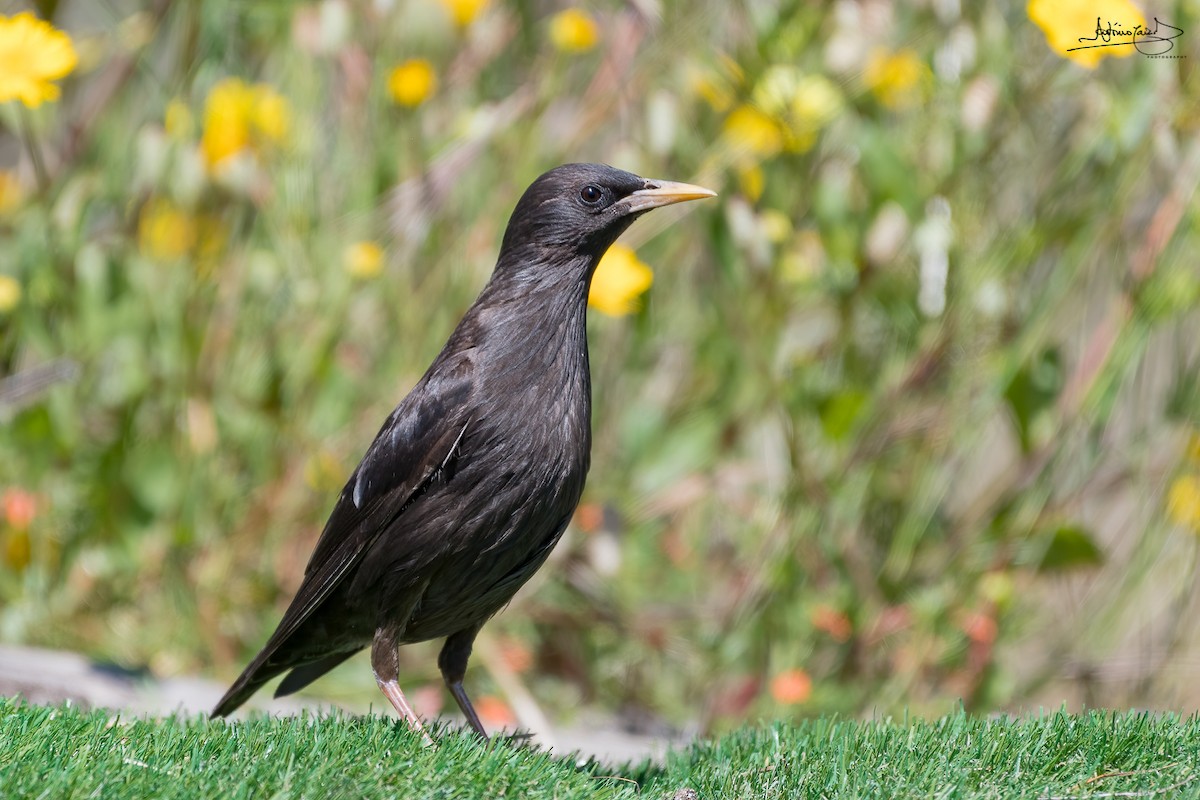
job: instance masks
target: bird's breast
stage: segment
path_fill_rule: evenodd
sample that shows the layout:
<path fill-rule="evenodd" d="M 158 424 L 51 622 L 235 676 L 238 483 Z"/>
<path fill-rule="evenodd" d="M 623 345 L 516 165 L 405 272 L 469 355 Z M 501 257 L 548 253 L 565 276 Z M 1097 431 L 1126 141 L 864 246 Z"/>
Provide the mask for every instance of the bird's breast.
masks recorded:
<path fill-rule="evenodd" d="M 430 580 L 408 626 L 405 638 L 415 641 L 447 635 L 488 618 L 503 606 L 548 556 L 579 503 L 590 461 L 590 391 L 585 362 L 581 370 L 557 371 L 550 375 L 527 371 L 520 382 L 507 375 L 481 396 L 447 477 L 429 492 L 453 500 L 449 503 L 415 504 L 409 522 L 429 531 L 440 540 L 440 557 L 420 570 Z M 425 507 L 452 509 L 443 519 L 424 518 Z"/>

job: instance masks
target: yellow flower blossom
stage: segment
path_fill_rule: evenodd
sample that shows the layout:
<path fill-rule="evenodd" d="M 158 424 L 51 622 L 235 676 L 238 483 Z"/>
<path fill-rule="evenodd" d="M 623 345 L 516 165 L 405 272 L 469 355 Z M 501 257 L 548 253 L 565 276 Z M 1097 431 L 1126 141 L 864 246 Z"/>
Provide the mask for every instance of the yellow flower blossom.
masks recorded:
<path fill-rule="evenodd" d="M 246 151 L 260 154 L 269 147 L 281 143 L 287 135 L 290 125 L 290 110 L 287 101 L 267 84 L 248 84 L 237 78 L 228 78 L 217 83 L 209 93 L 205 107 L 201 149 L 210 168 L 241 152 Z"/>
<path fill-rule="evenodd" d="M 17 573 L 23 572 L 31 562 L 32 549 L 30 535 L 28 530 L 17 529 L 13 528 L 8 530 L 3 538 L 4 542 L 3 552 L 5 562 L 11 570 Z"/>
<path fill-rule="evenodd" d="M 196 242 L 194 250 L 194 256 L 198 272 L 202 275 L 208 275 L 217 267 L 228 243 L 228 229 L 224 223 L 219 217 L 209 214 L 201 214 L 196 219 Z"/>
<path fill-rule="evenodd" d="M 1095 37 L 1098 19 L 1118 30 L 1132 31 L 1139 25 L 1145 26 L 1145 18 L 1139 8 L 1128 0 L 1029 0 L 1026 10 L 1028 17 L 1041 28 L 1050 48 L 1058 54 L 1090 69 L 1094 69 L 1102 58 L 1109 56 L 1125 57 L 1135 53 L 1135 47 L 1128 46 L 1085 47 L 1090 44 L 1099 44 L 1103 42 L 1081 42 L 1080 38 Z M 1087 49 L 1071 50 L 1083 46 Z"/>
<path fill-rule="evenodd" d="M 290 127 L 290 108 L 286 99 L 264 84 L 254 87 L 256 92 L 255 101 L 252 106 L 251 121 L 253 130 L 259 134 L 261 138 L 272 144 L 278 144 L 286 138 Z"/>
<path fill-rule="evenodd" d="M 801 78 L 790 99 L 790 110 L 795 119 L 796 124 L 804 127 L 815 128 L 822 128 L 835 118 L 842 109 L 843 104 L 841 92 L 831 81 L 819 75 L 812 75 Z"/>
<path fill-rule="evenodd" d="M 624 316 L 639 309 L 641 297 L 653 283 L 653 273 L 649 266 L 639 260 L 634 249 L 619 243 L 611 246 L 598 266 L 592 280 L 588 301 L 590 306 L 605 314 L 612 316 Z"/>
<path fill-rule="evenodd" d="M 384 251 L 377 243 L 370 241 L 359 241 L 347 246 L 343 253 L 343 270 L 353 277 L 362 280 L 368 280 L 376 277 L 382 272 Z"/>
<path fill-rule="evenodd" d="M 24 201 L 25 192 L 20 180 L 14 172 L 6 170 L 0 170 L 0 216 L 7 214 L 17 209 Z"/>
<path fill-rule="evenodd" d="M 864 80 L 881 104 L 893 110 L 906 108 L 920 101 L 931 79 L 930 70 L 915 52 L 907 49 L 891 53 L 878 49 L 871 54 L 864 71 Z"/>
<path fill-rule="evenodd" d="M 784 147 L 784 134 L 776 120 L 752 105 L 743 104 L 734 109 L 725 120 L 723 132 L 728 143 L 736 150 L 758 158 L 765 158 L 778 154 Z"/>
<path fill-rule="evenodd" d="M 160 262 L 171 262 L 190 257 L 201 275 L 210 273 L 224 252 L 228 241 L 228 232 L 223 222 L 213 215 L 193 213 L 164 198 L 152 198 L 142 209 L 139 217 L 137 238 L 140 252 L 149 259 Z"/>
<path fill-rule="evenodd" d="M 437 77 L 433 65 L 427 60 L 418 58 L 407 60 L 393 69 L 389 76 L 387 86 L 390 95 L 397 104 L 408 107 L 419 106 L 431 97 L 437 88 Z"/>
<path fill-rule="evenodd" d="M 583 53 L 595 47 L 600 37 L 599 27 L 589 14 L 577 8 L 568 8 L 551 17 L 549 34 L 552 43 L 559 50 L 566 53 Z"/>
<path fill-rule="evenodd" d="M 1200 432 L 1196 432 L 1190 436 L 1186 452 L 1187 458 L 1194 463 L 1200 464 Z"/>
<path fill-rule="evenodd" d="M 53 83 L 71 73 L 78 64 L 78 57 L 70 36 L 28 12 L 23 12 L 11 17 L 0 16 L 0 102 L 17 100 L 29 107 L 36 107 L 47 101 L 58 100 L 61 89 Z"/>
<path fill-rule="evenodd" d="M 197 223 L 193 216 L 164 199 L 156 198 L 146 203 L 141 212 L 138 227 L 138 244 L 143 255 L 157 261 L 174 261 L 188 254 L 195 248 L 198 238 Z"/>
<path fill-rule="evenodd" d="M 185 102 L 179 99 L 173 99 L 168 103 L 164 116 L 164 128 L 168 135 L 176 139 L 184 139 L 191 135 L 194 122 L 191 110 Z"/>
<path fill-rule="evenodd" d="M 8 313 L 14 310 L 20 303 L 22 295 L 22 289 L 20 283 L 13 277 L 6 275 L 0 275 L 0 314 Z"/>
<path fill-rule="evenodd" d="M 698 73 L 690 80 L 690 86 L 693 93 L 703 99 L 715 112 L 722 113 L 730 109 L 733 103 L 733 92 L 728 85 L 715 76 L 704 73 Z"/>
<path fill-rule="evenodd" d="M 755 85 L 752 97 L 752 108 L 762 115 L 758 126 L 767 131 L 766 120 L 771 120 L 781 136 L 781 148 L 797 152 L 805 152 L 813 146 L 821 129 L 842 110 L 842 97 L 840 91 L 827 79 L 818 75 L 806 75 L 797 67 L 789 65 L 775 65 L 765 71 Z"/>
<path fill-rule="evenodd" d="M 1167 504 L 1167 510 L 1169 518 L 1178 525 L 1191 528 L 1195 532 L 1200 533 L 1200 474 L 1188 474 L 1177 477 L 1172 484 L 1168 493 Z"/>
<path fill-rule="evenodd" d="M 790 237 L 793 227 L 791 219 L 788 215 L 777 209 L 765 209 L 760 216 L 759 226 L 762 233 L 767 240 L 774 244 L 780 244 Z"/>
<path fill-rule="evenodd" d="M 766 69 L 755 83 L 752 95 L 753 104 L 765 113 L 774 117 L 781 117 L 785 115 L 792 100 L 805 76 L 800 68 L 793 65 L 777 64 Z"/>
<path fill-rule="evenodd" d="M 737 87 L 743 83 L 744 75 L 740 66 L 731 58 L 724 54 L 718 54 L 719 70 L 693 68 L 689 81 L 691 91 L 702 99 L 716 112 L 725 113 L 733 106 Z"/>
<path fill-rule="evenodd" d="M 741 167 L 736 171 L 741 191 L 751 202 L 758 202 L 765 188 L 765 175 L 760 165 L 755 162 Z"/>
<path fill-rule="evenodd" d="M 489 4 L 489 0 L 441 0 L 441 4 L 450 16 L 455 25 L 461 29 L 469 26 Z"/>

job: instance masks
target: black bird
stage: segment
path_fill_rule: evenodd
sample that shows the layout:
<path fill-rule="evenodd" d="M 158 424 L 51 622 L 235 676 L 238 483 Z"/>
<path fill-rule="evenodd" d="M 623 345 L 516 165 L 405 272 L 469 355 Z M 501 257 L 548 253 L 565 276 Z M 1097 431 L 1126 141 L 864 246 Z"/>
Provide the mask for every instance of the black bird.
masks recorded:
<path fill-rule="evenodd" d="M 398 646 L 446 636 L 437 664 L 448 687 L 475 732 L 488 737 L 462 685 L 476 633 L 540 567 L 559 540 L 580 499 L 590 461 L 591 390 L 586 332 L 586 309 L 591 277 L 605 251 L 638 216 L 660 206 L 714 196 L 715 192 L 687 184 L 647 179 L 601 164 L 567 164 L 544 173 L 527 189 L 511 215 L 492 277 L 421 380 L 390 415 L 342 491 L 307 566 L 301 586 L 272 637 L 215 707 L 213 716 L 228 715 L 273 677 L 288 671 L 275 696 L 296 692 L 370 644 L 372 668 L 381 691 L 415 730 L 425 731 L 398 685 Z"/>

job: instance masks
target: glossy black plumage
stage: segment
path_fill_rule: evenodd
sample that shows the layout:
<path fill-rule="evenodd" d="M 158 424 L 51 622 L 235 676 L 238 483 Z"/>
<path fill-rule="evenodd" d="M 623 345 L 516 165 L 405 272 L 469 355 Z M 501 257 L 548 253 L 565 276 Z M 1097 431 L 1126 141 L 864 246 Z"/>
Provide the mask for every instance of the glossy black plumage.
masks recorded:
<path fill-rule="evenodd" d="M 713 195 L 697 187 L 647 179 L 603 165 L 569 164 L 545 173 L 530 186 L 513 211 L 492 277 L 421 380 L 391 414 L 342 491 L 309 562 L 302 585 L 272 637 L 215 708 L 214 716 L 228 715 L 266 682 L 287 671 L 276 695 L 297 691 L 369 644 L 377 682 L 399 712 L 421 729 L 396 683 L 398 645 L 447 636 L 438 662 L 446 681 L 474 729 L 486 735 L 461 685 L 472 643 L 481 625 L 504 605 L 542 563 L 558 541 L 579 500 L 590 461 L 590 382 L 586 336 L 586 306 L 591 277 L 602 255 L 634 219 L 654 207 Z"/>

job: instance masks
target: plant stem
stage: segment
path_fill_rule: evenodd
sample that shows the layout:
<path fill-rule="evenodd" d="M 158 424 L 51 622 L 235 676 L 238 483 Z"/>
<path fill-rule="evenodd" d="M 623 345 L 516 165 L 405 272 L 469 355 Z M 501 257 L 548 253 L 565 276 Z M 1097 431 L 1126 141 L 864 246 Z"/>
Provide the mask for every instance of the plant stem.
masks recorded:
<path fill-rule="evenodd" d="M 19 105 L 18 110 L 21 132 L 27 146 L 37 179 L 39 192 L 45 192 L 49 185 L 49 179 L 42 153 L 33 130 L 32 119 L 28 108 L 23 105 Z"/>

